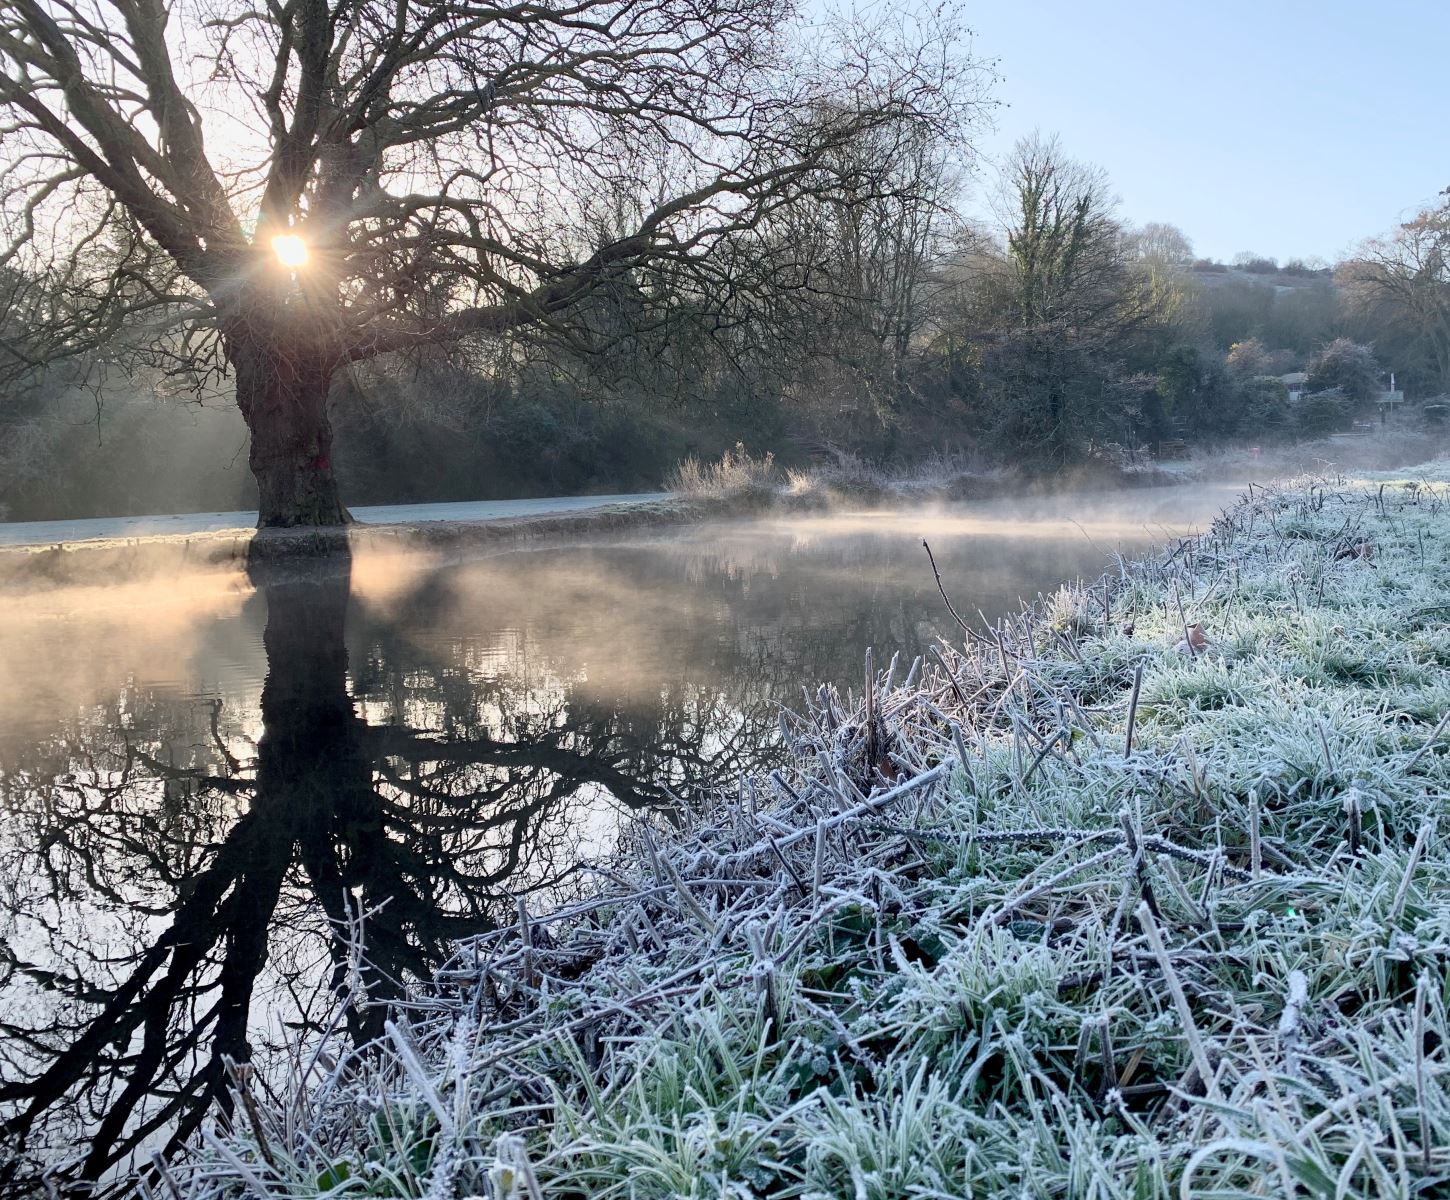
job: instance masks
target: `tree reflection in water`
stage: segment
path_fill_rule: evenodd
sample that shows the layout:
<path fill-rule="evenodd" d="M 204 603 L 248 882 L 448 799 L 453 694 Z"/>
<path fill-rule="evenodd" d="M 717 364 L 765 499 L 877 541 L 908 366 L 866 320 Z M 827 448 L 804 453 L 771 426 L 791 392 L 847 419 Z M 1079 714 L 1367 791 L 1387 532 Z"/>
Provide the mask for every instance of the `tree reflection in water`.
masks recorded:
<path fill-rule="evenodd" d="M 351 571 L 345 559 L 304 577 L 253 575 L 266 604 L 266 676 L 260 699 L 261 733 L 252 756 L 228 706 L 133 689 L 0 765 L 5 885 L 11 892 L 0 980 L 0 1110 L 10 1155 L 1 1184 L 15 1194 L 35 1188 L 43 1163 L 75 1190 L 188 1139 L 212 1105 L 229 1106 L 223 1062 L 277 1053 L 286 1036 L 320 1015 L 349 972 L 349 922 L 366 911 L 366 1005 L 349 1005 L 345 1020 L 359 1042 L 379 1033 L 383 1001 L 444 958 L 450 940 L 485 927 L 522 892 L 566 886 L 604 804 L 637 808 L 665 801 L 664 779 L 687 786 L 722 761 L 737 767 L 749 749 L 768 743 L 773 713 L 742 714 L 720 689 L 667 686 L 648 713 L 559 687 L 521 691 L 506 676 L 487 680 L 409 649 L 407 634 L 378 622 L 361 666 L 369 693 L 395 697 L 384 720 L 369 723 L 350 692 L 345 630 Z M 429 728 L 410 727 L 397 718 L 416 711 L 430 715 Z"/>

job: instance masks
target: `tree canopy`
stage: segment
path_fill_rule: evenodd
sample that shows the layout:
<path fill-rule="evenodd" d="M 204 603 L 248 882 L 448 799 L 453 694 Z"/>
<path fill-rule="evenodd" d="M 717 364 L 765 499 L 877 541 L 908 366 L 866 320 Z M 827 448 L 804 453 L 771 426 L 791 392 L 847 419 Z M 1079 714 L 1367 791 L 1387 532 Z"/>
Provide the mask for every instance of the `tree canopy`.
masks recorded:
<path fill-rule="evenodd" d="M 35 286 L 11 289 L 27 335 L 6 354 L 13 369 L 102 350 L 215 379 L 231 375 L 250 430 L 265 523 L 311 523 L 345 518 L 332 481 L 326 397 L 335 372 L 378 355 L 540 330 L 584 352 L 700 312 L 721 328 L 747 320 L 750 303 L 809 285 L 815 264 L 772 239 L 773 223 L 808 196 L 871 197 L 900 177 L 877 171 L 894 146 L 960 137 L 981 77 L 950 14 L 887 13 L 870 26 L 816 28 L 808 39 L 788 0 L 531 0 L 504 5 L 436 0 L 288 0 L 245 9 L 163 0 L 17 0 L 0 15 L 0 106 L 8 120 L 0 169 L 6 203 L 4 264 Z M 844 152 L 864 137 L 876 148 L 869 158 Z"/>

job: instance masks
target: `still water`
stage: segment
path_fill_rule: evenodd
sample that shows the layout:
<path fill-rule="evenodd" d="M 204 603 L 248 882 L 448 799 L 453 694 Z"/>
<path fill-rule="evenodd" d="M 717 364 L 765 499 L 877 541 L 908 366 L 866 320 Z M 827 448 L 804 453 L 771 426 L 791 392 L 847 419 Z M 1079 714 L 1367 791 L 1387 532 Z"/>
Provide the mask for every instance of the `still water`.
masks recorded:
<path fill-rule="evenodd" d="M 996 617 L 1067 579 L 1100 574 L 1113 552 L 1133 553 L 1208 522 L 1236 491 L 1228 486 L 960 506 L 931 512 L 862 512 L 689 527 L 585 544 L 543 545 L 453 564 L 363 549 L 300 574 L 261 570 L 148 579 L 3 597 L 0 649 L 0 1193 L 21 1194 L 48 1168 L 63 1189 L 85 1179 L 113 1181 L 130 1165 L 189 1136 L 225 1088 L 224 1057 L 267 1065 L 334 1004 L 335 990 L 354 974 L 350 949 L 360 921 L 367 947 L 366 995 L 381 1002 L 440 963 L 452 941 L 511 917 L 521 894 L 537 903 L 581 885 L 627 814 L 772 761 L 779 705 L 798 702 L 803 682 L 855 686 L 867 647 L 909 659 L 952 631 L 920 543 L 927 535 L 959 612 Z M 379 1032 L 380 1007 L 350 1009 L 348 1034 L 363 1040 Z"/>

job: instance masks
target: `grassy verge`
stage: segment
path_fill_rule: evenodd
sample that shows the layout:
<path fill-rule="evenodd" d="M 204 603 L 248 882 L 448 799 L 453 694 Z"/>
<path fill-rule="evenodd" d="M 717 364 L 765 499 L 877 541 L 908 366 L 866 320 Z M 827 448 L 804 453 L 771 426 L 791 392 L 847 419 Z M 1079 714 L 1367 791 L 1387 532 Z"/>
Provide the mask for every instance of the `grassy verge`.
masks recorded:
<path fill-rule="evenodd" d="M 175 1184 L 186 1196 L 887 1197 L 1411 1196 L 1444 1194 L 1450 1175 L 1450 1064 L 1446 1010 L 1450 933 L 1450 823 L 1441 819 L 1450 783 L 1450 489 L 1437 482 L 1336 482 L 1255 492 L 1201 538 L 1053 599 L 924 663 L 865 669 L 861 697 L 819 692 L 807 711 L 784 719 L 794 766 L 700 799 L 682 821 L 629 828 L 595 895 L 554 914 L 531 914 L 469 945 L 367 1053 L 305 1062 L 285 1103 L 243 1103 L 232 1132 L 211 1137 Z"/>
<path fill-rule="evenodd" d="M 1405 463 L 1428 461 L 1446 453 L 1448 431 L 1435 428 L 1411 428 L 1402 422 L 1364 432 L 1251 448 L 1240 445 L 1197 454 L 1185 462 L 1164 464 L 1167 469 L 1202 479 L 1282 479 L 1304 474 L 1357 473 L 1389 469 Z"/>

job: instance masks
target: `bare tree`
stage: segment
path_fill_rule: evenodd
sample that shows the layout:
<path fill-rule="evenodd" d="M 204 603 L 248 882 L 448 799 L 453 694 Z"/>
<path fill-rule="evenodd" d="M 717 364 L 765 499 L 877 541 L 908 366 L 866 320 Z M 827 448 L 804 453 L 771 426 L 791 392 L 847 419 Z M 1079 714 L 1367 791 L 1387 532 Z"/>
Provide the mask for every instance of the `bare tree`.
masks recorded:
<path fill-rule="evenodd" d="M 1171 224 L 1160 222 L 1149 222 L 1129 232 L 1128 239 L 1137 257 L 1161 268 L 1187 269 L 1194 259 L 1192 242 L 1182 230 Z"/>
<path fill-rule="evenodd" d="M 837 358 L 851 368 L 879 414 L 889 423 L 908 398 L 908 355 L 930 322 L 942 286 L 935 275 L 947 237 L 958 219 L 953 209 L 958 170 L 938 141 L 918 136 L 908 147 L 860 144 L 856 149 L 868 177 L 893 180 L 893 187 L 861 204 L 849 197 L 826 204 L 818 224 L 830 247 L 832 308 L 828 317 Z"/>
<path fill-rule="evenodd" d="M 1232 343 L 1227 353 L 1225 363 L 1226 367 L 1238 378 L 1247 379 L 1273 374 L 1273 364 L 1270 351 L 1259 338 L 1253 337 Z"/>
<path fill-rule="evenodd" d="M 345 522 L 334 477 L 327 393 L 336 374 L 375 356 L 542 328 L 587 352 L 618 333 L 622 296 L 632 327 L 669 318 L 673 305 L 746 307 L 749 288 L 791 283 L 740 265 L 759 261 L 729 250 L 806 196 L 873 194 L 875 182 L 850 175 L 845 146 L 902 122 L 949 134 L 977 69 L 957 55 L 950 17 L 904 22 L 897 13 L 845 37 L 795 37 L 790 0 L 529 0 L 503 5 L 467 0 L 275 0 L 249 7 L 180 0 L 14 0 L 0 11 L 0 107 L 7 113 L 2 182 L 9 242 L 0 259 L 35 281 L 45 337 L 30 337 L 19 365 L 97 351 L 145 356 L 211 379 L 230 376 L 249 430 L 263 526 Z"/>
<path fill-rule="evenodd" d="M 1450 392 L 1450 204 L 1441 208 L 1421 212 L 1389 236 L 1364 243 L 1353 257 L 1336 268 L 1335 276 L 1345 298 L 1348 315 L 1358 336 L 1374 339 L 1377 348 L 1412 372 L 1417 382 L 1433 392 Z"/>

